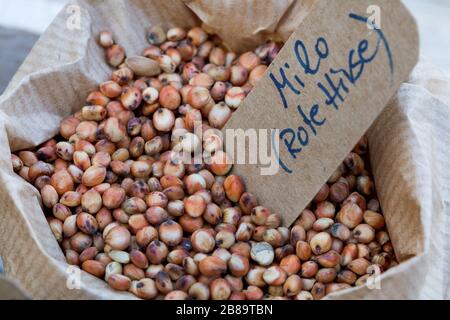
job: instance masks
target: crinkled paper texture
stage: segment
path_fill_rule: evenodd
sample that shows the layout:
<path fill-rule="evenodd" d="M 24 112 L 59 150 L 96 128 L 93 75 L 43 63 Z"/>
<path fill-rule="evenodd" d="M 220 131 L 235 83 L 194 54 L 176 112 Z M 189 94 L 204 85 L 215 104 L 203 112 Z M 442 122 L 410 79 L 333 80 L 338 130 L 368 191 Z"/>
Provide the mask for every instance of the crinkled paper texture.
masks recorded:
<path fill-rule="evenodd" d="M 286 40 L 308 12 L 314 0 L 249 1 L 229 0 L 156 1 L 132 0 L 99 1 L 81 0 L 75 3 L 81 11 L 80 29 L 69 29 L 72 10 L 63 10 L 40 39 L 0 99 L 0 254 L 4 258 L 5 271 L 19 280 L 32 297 L 38 299 L 124 299 L 135 298 L 131 294 L 114 291 L 103 281 L 83 272 L 80 290 L 69 290 L 67 265 L 62 252 L 52 235 L 41 209 L 39 192 L 13 172 L 10 160 L 10 152 L 38 145 L 56 134 L 60 119 L 80 109 L 87 94 L 99 83 L 109 78 L 111 70 L 104 61 L 103 49 L 96 44 L 96 36 L 101 29 L 112 29 L 117 41 L 125 47 L 128 55 L 138 54 L 146 47 L 145 30 L 152 25 L 190 27 L 204 22 L 224 39 L 228 47 L 238 51 L 250 49 L 268 38 Z M 421 62 L 369 131 L 371 159 L 375 177 L 375 182 L 394 247 L 401 264 L 381 276 L 381 290 L 370 290 L 365 287 L 354 288 L 328 296 L 329 299 L 379 299 L 430 298 L 439 299 L 449 297 L 450 244 L 447 240 L 450 235 L 450 170 L 450 81 L 425 62 Z"/>

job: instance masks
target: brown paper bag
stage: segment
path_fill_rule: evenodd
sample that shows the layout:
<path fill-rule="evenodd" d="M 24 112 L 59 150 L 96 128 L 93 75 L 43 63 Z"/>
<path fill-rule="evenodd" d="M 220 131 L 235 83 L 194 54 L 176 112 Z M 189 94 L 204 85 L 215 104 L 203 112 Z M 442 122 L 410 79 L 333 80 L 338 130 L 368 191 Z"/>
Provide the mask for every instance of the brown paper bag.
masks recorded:
<path fill-rule="evenodd" d="M 19 300 L 28 299 L 28 297 L 26 293 L 22 290 L 20 285 L 18 284 L 16 280 L 12 279 L 12 278 L 1 275 L 0 276 L 0 300 Z"/>
<path fill-rule="evenodd" d="M 110 76 L 111 71 L 104 61 L 103 50 L 96 44 L 95 37 L 101 29 L 112 29 L 118 42 L 125 47 L 128 55 L 138 54 L 146 47 L 145 29 L 153 24 L 187 27 L 196 25 L 203 21 L 219 34 L 232 49 L 243 50 L 251 48 L 268 37 L 286 40 L 307 13 L 314 0 L 257 1 L 156 0 L 108 1 L 79 0 L 62 11 L 38 42 L 0 99 L 0 255 L 4 258 L 5 271 L 18 279 L 26 290 L 36 299 L 124 299 L 135 298 L 131 294 L 114 291 L 103 281 L 81 271 L 80 289 L 73 289 L 73 270 L 68 268 L 63 255 L 48 226 L 40 206 L 39 192 L 13 172 L 10 160 L 10 152 L 39 145 L 57 133 L 59 121 L 64 117 L 80 109 L 88 92 Z M 329 299 L 356 299 L 445 298 L 449 292 L 449 245 L 445 237 L 450 233 L 450 223 L 445 219 L 450 213 L 450 173 L 448 169 L 450 153 L 450 83 L 426 64 L 420 64 L 412 75 L 410 83 L 403 85 L 396 97 L 379 118 L 369 133 L 371 157 L 377 189 L 395 250 L 401 264 L 381 276 L 380 289 L 354 288 L 328 296 Z"/>

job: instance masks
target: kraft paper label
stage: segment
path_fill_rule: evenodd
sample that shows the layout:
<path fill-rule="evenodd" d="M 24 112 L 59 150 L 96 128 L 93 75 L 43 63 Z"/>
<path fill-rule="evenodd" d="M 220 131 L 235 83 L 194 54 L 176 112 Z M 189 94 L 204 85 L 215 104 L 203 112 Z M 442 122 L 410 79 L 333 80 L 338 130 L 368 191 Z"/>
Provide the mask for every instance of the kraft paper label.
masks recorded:
<path fill-rule="evenodd" d="M 223 132 L 226 141 L 227 151 L 235 161 L 234 172 L 244 178 L 248 190 L 257 196 L 261 204 L 282 215 L 286 227 L 294 221 L 368 129 L 412 70 L 418 60 L 419 39 L 416 23 L 402 3 L 396 0 L 356 0 L 334 1 L 321 0 L 316 2 L 312 10 L 289 39 L 263 78 L 240 106 L 226 126 Z M 250 143 L 256 139 L 258 148 Z M 231 149 L 229 143 L 231 139 L 235 142 Z M 242 144 L 245 144 L 245 156 L 242 151 Z"/>

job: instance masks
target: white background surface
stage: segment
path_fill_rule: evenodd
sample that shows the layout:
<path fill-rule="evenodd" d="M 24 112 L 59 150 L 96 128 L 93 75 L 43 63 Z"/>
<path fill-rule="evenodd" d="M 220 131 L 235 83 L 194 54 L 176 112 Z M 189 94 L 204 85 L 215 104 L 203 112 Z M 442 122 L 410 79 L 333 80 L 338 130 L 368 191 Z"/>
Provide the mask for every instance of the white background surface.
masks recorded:
<path fill-rule="evenodd" d="M 421 49 L 423 54 L 428 57 L 450 77 L 450 0 L 403 0 L 406 5 L 411 9 L 418 22 L 421 35 Z M 45 30 L 55 16 L 64 6 L 70 0 L 0 0 L 0 26 L 6 26 L 25 30 L 40 34 Z M 332 0 L 335 1 L 346 1 L 344 0 Z"/>

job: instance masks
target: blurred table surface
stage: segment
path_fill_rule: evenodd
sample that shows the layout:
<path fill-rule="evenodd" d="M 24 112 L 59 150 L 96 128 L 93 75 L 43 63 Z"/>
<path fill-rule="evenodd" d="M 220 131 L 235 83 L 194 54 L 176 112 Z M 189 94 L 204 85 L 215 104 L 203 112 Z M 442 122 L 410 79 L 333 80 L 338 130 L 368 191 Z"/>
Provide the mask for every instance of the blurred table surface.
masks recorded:
<path fill-rule="evenodd" d="M 35 34 L 25 31 L 0 27 L 0 94 L 1 94 L 20 65 L 25 58 L 39 36 Z"/>

